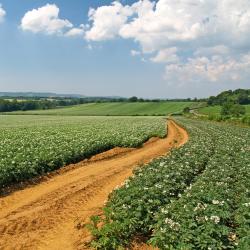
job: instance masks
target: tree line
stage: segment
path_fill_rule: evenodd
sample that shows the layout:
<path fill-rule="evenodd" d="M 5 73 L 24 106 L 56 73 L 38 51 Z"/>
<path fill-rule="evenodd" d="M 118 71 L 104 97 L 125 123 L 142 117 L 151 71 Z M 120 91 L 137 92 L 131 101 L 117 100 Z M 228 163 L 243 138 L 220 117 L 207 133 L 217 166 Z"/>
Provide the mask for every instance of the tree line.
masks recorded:
<path fill-rule="evenodd" d="M 238 89 L 234 91 L 230 90 L 222 92 L 218 95 L 216 96 L 212 96 L 208 98 L 207 103 L 209 105 L 222 105 L 229 102 L 235 104 L 245 105 L 250 104 L 250 89 Z"/>

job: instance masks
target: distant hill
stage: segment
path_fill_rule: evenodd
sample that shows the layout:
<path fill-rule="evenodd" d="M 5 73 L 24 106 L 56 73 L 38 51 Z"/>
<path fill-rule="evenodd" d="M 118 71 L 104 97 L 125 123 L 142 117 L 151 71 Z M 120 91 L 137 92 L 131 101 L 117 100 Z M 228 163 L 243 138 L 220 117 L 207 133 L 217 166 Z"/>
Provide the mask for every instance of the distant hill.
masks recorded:
<path fill-rule="evenodd" d="M 0 97 L 25 97 L 29 98 L 34 97 L 42 97 L 49 98 L 54 97 L 71 98 L 82 98 L 86 97 L 84 95 L 74 94 L 59 94 L 47 92 L 0 92 Z"/>
<path fill-rule="evenodd" d="M 44 115 L 64 115 L 69 116 L 73 115 L 82 116 L 117 116 L 154 115 L 159 115 L 164 116 L 168 114 L 180 112 L 186 107 L 192 107 L 198 104 L 197 103 L 191 102 L 183 102 L 164 101 L 160 102 L 118 102 L 96 103 L 92 103 L 72 106 L 68 107 L 53 109 L 44 110 L 40 110 L 12 112 L 11 114 Z"/>

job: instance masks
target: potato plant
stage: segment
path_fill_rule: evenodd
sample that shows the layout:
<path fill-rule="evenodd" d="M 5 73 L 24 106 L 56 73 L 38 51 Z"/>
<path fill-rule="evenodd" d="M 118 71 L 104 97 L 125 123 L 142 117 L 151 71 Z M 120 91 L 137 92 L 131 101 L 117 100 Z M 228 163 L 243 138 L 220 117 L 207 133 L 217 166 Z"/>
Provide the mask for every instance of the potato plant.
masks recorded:
<path fill-rule="evenodd" d="M 190 135 L 190 141 L 178 150 L 174 150 L 171 155 L 158 159 L 135 171 L 134 177 L 130 178 L 124 185 L 116 190 L 110 195 L 109 200 L 105 208 L 104 226 L 98 229 L 93 225 L 88 226 L 95 237 L 92 246 L 98 249 L 115 249 L 128 246 L 136 235 L 147 237 L 150 243 L 163 249 L 249 249 L 244 247 L 249 246 L 249 225 L 250 205 L 249 201 L 250 157 L 249 151 L 250 135 L 250 128 L 241 128 L 208 122 L 183 119 L 177 120 L 186 127 Z"/>
<path fill-rule="evenodd" d="M 137 147 L 152 136 L 164 137 L 166 134 L 166 120 L 162 118 L 142 117 L 138 118 L 122 117 L 117 118 L 107 117 L 80 117 L 34 116 L 0 116 L 0 188 L 14 182 L 19 182 L 38 175 L 54 170 L 67 164 L 77 162 L 93 155 L 118 146 L 123 147 Z"/>
<path fill-rule="evenodd" d="M 242 203 L 240 202 L 250 195 L 247 189 L 250 178 L 250 171 L 249 158 L 246 154 L 246 149 L 249 141 L 235 132 L 229 139 L 228 134 L 224 129 L 217 137 L 218 141 L 223 141 L 224 145 L 217 149 L 208 163 L 205 170 L 196 181 L 186 189 L 184 193 L 178 200 L 173 203 L 161 208 L 160 212 L 157 216 L 157 223 L 154 227 L 154 233 L 151 242 L 163 249 L 230 249 L 237 248 L 242 237 L 237 231 L 242 227 L 241 223 L 237 223 L 234 217 L 235 210 L 237 210 Z M 179 227 L 171 227 L 174 222 Z"/>

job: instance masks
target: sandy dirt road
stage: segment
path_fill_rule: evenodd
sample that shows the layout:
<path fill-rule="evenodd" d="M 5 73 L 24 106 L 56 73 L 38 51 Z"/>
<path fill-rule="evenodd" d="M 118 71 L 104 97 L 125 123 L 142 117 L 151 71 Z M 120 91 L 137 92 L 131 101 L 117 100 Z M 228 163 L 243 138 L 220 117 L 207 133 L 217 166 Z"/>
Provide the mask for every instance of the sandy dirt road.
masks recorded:
<path fill-rule="evenodd" d="M 110 192 L 117 186 L 124 182 L 131 175 L 134 168 L 142 163 L 146 163 L 155 158 L 166 154 L 174 147 L 178 147 L 183 144 L 188 140 L 188 136 L 185 130 L 172 121 L 169 121 L 168 128 L 168 136 L 163 139 L 154 139 L 144 144 L 142 148 L 126 150 L 118 149 L 102 154 L 91 160 L 68 166 L 60 174 L 40 183 L 12 193 L 4 197 L 0 197 L 0 249 L 9 249 L 13 250 L 22 249 L 50 249 L 57 250 L 84 249 L 84 243 L 88 241 L 90 237 L 85 228 L 77 229 L 77 224 L 87 222 L 90 216 L 102 213 L 101 209 Z"/>

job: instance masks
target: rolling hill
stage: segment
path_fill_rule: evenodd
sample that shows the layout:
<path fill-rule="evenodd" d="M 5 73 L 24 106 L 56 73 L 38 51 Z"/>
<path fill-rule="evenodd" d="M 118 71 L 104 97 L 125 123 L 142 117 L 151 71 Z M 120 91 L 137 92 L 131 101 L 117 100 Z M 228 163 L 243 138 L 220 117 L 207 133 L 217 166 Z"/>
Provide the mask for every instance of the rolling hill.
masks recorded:
<path fill-rule="evenodd" d="M 66 115 L 71 116 L 69 115 L 90 116 L 107 116 L 105 115 L 114 116 L 125 116 L 134 115 L 132 116 L 139 115 L 160 115 L 164 116 L 173 113 L 180 112 L 186 107 L 191 107 L 196 104 L 192 102 L 140 102 L 133 103 L 123 102 L 115 102 L 113 103 L 95 103 L 85 104 L 61 108 L 46 110 L 23 111 L 13 112 L 10 114 L 22 114 L 45 115 Z"/>

